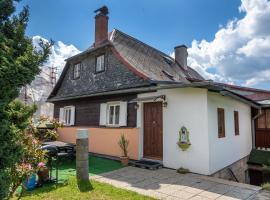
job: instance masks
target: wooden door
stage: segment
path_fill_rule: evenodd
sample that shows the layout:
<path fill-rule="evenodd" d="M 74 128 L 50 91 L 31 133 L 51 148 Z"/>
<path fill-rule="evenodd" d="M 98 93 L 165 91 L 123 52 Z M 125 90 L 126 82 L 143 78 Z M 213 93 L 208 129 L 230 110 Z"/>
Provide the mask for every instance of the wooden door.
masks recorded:
<path fill-rule="evenodd" d="M 163 156 L 163 129 L 162 108 L 162 102 L 152 102 L 150 103 L 144 103 L 144 157 L 147 158 L 155 159 L 159 159 L 161 160 Z"/>

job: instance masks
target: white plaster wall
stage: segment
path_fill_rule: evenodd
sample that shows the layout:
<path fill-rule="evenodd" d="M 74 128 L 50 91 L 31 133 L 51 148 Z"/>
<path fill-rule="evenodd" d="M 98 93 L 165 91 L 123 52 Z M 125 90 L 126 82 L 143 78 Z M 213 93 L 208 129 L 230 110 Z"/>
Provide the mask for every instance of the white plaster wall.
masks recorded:
<path fill-rule="evenodd" d="M 207 98 L 208 104 L 208 126 L 209 134 L 210 171 L 211 174 L 237 161 L 246 156 L 250 153 L 252 146 L 251 119 L 251 107 L 239 101 L 237 101 L 229 97 L 223 96 L 219 94 L 211 92 L 208 92 Z M 219 107 L 225 109 L 225 138 L 218 138 L 217 113 L 217 108 Z M 240 135 L 235 137 L 234 126 L 234 111 L 238 111 L 239 115 L 239 125 Z"/>
<path fill-rule="evenodd" d="M 188 168 L 192 172 L 209 175 L 209 154 L 208 131 L 207 99 L 207 89 L 189 88 L 178 88 L 176 89 L 171 89 L 163 90 L 153 93 L 138 94 L 138 98 L 160 95 L 166 95 L 166 100 L 168 103 L 167 107 L 163 109 L 163 164 L 165 167 L 177 169 L 180 167 Z M 179 131 L 182 126 L 186 126 L 190 133 L 190 142 L 192 144 L 188 150 L 184 152 L 180 150 L 177 144 L 179 137 Z M 143 108 L 142 103 L 140 103 L 140 107 L 137 111 L 137 121 L 138 127 L 141 127 L 141 135 L 140 157 L 144 156 L 143 155 Z"/>

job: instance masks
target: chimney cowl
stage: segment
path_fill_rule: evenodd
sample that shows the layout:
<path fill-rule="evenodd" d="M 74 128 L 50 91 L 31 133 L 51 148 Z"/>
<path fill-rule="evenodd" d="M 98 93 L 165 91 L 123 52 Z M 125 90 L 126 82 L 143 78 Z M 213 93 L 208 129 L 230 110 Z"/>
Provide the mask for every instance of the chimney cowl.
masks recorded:
<path fill-rule="evenodd" d="M 107 7 L 105 6 L 102 7 L 94 11 L 94 12 L 98 14 L 95 15 L 95 41 L 94 46 L 98 46 L 99 45 L 108 38 L 108 21 L 109 17 L 107 15 L 109 12 Z"/>
<path fill-rule="evenodd" d="M 179 45 L 175 47 L 174 46 L 175 60 L 184 70 L 188 70 L 187 61 L 188 54 L 187 50 L 187 46 L 185 45 Z"/>

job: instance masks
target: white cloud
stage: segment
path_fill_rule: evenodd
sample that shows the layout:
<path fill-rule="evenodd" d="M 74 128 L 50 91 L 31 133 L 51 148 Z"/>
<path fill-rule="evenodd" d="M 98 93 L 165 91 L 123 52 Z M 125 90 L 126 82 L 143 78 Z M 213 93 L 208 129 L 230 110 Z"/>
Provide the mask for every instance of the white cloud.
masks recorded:
<path fill-rule="evenodd" d="M 222 27 L 216 32 L 215 37 L 212 41 L 205 41 L 207 40 L 198 41 L 194 40 L 192 43 L 191 48 L 188 49 L 189 55 L 188 61 L 190 66 L 197 70 L 199 72 L 206 78 L 223 82 L 238 83 L 249 86 L 253 86 L 263 82 L 270 82 L 270 1 L 266 0 L 242 0 L 241 4 L 238 11 L 246 13 L 243 18 L 230 20 L 225 27 Z M 212 73 L 209 69 L 214 69 Z"/>

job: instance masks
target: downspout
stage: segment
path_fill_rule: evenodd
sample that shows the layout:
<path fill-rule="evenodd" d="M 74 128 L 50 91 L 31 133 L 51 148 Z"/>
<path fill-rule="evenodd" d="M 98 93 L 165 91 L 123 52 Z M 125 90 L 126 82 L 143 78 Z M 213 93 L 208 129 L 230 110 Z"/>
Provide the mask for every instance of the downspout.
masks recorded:
<path fill-rule="evenodd" d="M 257 114 L 253 117 L 252 118 L 252 148 L 255 149 L 255 121 L 258 117 L 262 115 L 262 110 L 260 106 L 259 110 L 258 114 Z"/>

